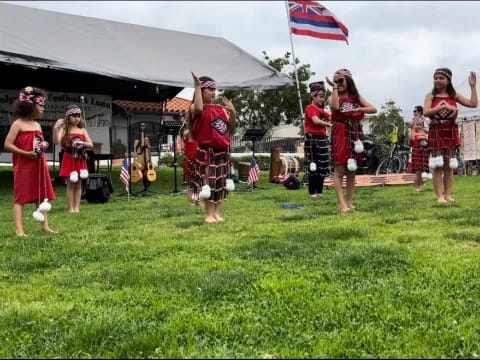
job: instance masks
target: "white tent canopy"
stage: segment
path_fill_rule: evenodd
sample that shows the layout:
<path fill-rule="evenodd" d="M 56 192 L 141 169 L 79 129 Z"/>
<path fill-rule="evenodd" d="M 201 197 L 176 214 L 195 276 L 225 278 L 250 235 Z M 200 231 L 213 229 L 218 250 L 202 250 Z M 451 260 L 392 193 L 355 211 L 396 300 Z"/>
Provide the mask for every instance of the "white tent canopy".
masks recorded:
<path fill-rule="evenodd" d="M 191 71 L 214 78 L 219 89 L 257 89 L 280 88 L 294 85 L 293 79 L 277 71 L 225 39 L 118 22 L 36 9 L 23 6 L 0 3 L 0 62 L 55 69 L 71 70 L 102 75 L 120 79 L 129 79 L 162 85 L 180 87 L 192 87 Z"/>

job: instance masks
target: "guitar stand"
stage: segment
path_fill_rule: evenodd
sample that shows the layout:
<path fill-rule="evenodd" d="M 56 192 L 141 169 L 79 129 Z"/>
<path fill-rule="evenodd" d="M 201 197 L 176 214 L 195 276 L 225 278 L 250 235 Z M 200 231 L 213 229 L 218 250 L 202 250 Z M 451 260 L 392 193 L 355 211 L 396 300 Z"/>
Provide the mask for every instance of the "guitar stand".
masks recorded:
<path fill-rule="evenodd" d="M 142 178 L 143 186 L 144 186 L 143 190 L 135 193 L 131 193 L 135 196 L 139 197 L 143 197 L 152 196 L 152 194 L 158 194 L 160 193 L 147 189 L 150 187 L 151 183 L 145 176 Z"/>

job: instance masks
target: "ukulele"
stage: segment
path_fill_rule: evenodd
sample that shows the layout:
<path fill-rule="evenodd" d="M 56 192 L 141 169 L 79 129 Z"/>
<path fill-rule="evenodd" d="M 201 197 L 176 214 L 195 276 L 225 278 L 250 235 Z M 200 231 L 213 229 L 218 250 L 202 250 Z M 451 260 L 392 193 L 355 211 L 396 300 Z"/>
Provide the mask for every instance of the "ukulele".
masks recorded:
<path fill-rule="evenodd" d="M 151 158 L 151 153 L 150 149 L 149 138 L 145 136 L 145 156 L 146 172 L 146 176 L 147 180 L 151 182 L 156 181 L 157 177 L 156 171 L 154 169 L 152 165 Z"/>

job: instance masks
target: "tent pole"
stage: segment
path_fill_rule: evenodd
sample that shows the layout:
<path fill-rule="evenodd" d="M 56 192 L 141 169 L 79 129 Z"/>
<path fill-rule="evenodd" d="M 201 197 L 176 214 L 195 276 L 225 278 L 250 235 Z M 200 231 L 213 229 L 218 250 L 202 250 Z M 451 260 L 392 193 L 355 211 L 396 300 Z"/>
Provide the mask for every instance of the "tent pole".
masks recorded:
<path fill-rule="evenodd" d="M 287 16 L 287 23 L 289 31 L 292 52 L 294 69 L 296 82 L 297 91 L 297 95 L 299 103 L 301 118 L 302 122 L 304 119 L 303 107 L 301 97 L 300 86 L 296 64 L 296 59 L 294 49 L 293 39 L 291 29 L 290 23 L 290 19 L 288 5 L 288 0 L 285 1 L 285 5 Z"/>

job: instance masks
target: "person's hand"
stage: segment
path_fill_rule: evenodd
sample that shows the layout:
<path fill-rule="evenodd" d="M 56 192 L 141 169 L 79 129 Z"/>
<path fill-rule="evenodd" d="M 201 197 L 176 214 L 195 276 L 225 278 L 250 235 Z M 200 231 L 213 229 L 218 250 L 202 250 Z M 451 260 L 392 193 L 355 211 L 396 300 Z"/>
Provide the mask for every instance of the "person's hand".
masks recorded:
<path fill-rule="evenodd" d="M 25 157 L 29 159 L 32 159 L 33 160 L 38 158 L 39 156 L 40 155 L 33 151 L 29 152 L 28 152 L 24 154 Z"/>
<path fill-rule="evenodd" d="M 196 86 L 200 87 L 201 83 L 200 80 L 197 75 L 192 72 L 191 72 L 194 82 L 194 87 L 198 87 Z"/>
<path fill-rule="evenodd" d="M 40 148 L 44 151 L 46 151 L 48 149 L 49 145 L 50 144 L 46 141 L 42 141 L 40 144 Z"/>
<path fill-rule="evenodd" d="M 54 127 L 54 129 L 59 129 L 59 128 L 64 126 L 65 124 L 65 123 L 64 119 L 58 119 L 55 124 Z"/>
<path fill-rule="evenodd" d="M 76 147 L 79 147 L 84 145 L 84 142 L 80 140 L 79 140 L 74 143 L 72 144 Z"/>
<path fill-rule="evenodd" d="M 235 112 L 235 109 L 233 104 L 231 100 L 226 97 L 222 97 L 222 101 L 224 105 L 225 109 L 231 112 Z"/>
<path fill-rule="evenodd" d="M 469 84 L 471 88 L 474 88 L 476 85 L 476 73 L 474 72 L 470 72 L 470 75 L 468 79 Z"/>

